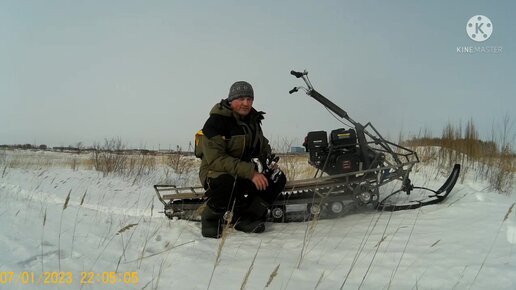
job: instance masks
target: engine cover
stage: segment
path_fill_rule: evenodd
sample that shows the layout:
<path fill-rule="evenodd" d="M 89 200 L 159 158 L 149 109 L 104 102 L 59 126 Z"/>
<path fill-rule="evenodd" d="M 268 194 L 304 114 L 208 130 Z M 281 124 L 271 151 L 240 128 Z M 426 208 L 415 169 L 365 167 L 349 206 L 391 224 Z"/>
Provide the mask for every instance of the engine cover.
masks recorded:
<path fill-rule="evenodd" d="M 354 130 L 337 129 L 330 132 L 330 143 L 328 143 L 328 137 L 326 131 L 313 131 L 308 133 L 303 144 L 309 154 L 309 163 L 313 166 L 332 176 L 333 175 L 353 172 L 360 170 L 360 158 L 358 150 L 356 150 L 356 134 Z"/>

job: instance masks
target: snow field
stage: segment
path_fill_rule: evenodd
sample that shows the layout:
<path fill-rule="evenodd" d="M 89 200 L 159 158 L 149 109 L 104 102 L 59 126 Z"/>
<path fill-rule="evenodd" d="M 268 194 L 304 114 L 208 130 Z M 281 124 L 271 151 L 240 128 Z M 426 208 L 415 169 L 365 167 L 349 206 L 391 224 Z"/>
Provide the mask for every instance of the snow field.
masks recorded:
<path fill-rule="evenodd" d="M 394 212 L 356 211 L 342 218 L 299 223 L 267 224 L 267 232 L 260 234 L 230 233 L 218 257 L 219 240 L 207 239 L 200 236 L 200 223 L 168 219 L 161 213 L 162 205 L 156 200 L 152 185 L 160 180 L 160 176 L 152 176 L 136 183 L 123 177 L 112 176 L 104 177 L 93 170 L 58 167 L 26 168 L 9 168 L 0 180 L 0 271 L 31 272 L 59 271 L 72 272 L 74 276 L 72 285 L 5 284 L 6 289 L 80 289 L 81 272 L 138 272 L 139 282 L 135 284 L 128 283 L 81 285 L 91 289 L 261 289 L 340 289 L 419 289 L 516 289 L 515 266 L 516 209 L 509 211 L 516 198 L 489 191 L 487 183 L 478 180 L 469 172 L 444 203 L 408 211 Z M 427 165 L 417 166 L 413 179 L 414 183 L 432 188 L 440 187 L 449 172 Z M 393 188 L 384 187 L 383 191 L 388 194 Z M 64 205 L 68 194 L 70 198 L 65 210 Z"/>

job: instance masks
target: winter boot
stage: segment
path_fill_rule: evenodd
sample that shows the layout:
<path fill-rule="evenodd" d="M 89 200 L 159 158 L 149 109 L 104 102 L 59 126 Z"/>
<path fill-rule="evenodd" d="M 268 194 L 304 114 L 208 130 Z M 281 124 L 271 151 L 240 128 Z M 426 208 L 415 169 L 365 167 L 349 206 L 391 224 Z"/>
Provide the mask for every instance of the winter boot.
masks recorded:
<path fill-rule="evenodd" d="M 201 216 L 201 231 L 203 237 L 212 238 L 217 238 L 217 239 L 221 237 L 224 224 L 223 219 L 224 212 L 215 210 L 210 207 L 211 206 L 206 206 Z"/>
<path fill-rule="evenodd" d="M 236 223 L 234 228 L 239 231 L 241 231 L 247 233 L 261 233 L 265 231 L 265 222 L 262 220 L 253 220 L 247 217 L 240 220 Z"/>
<path fill-rule="evenodd" d="M 241 218 L 237 221 L 234 228 L 237 230 L 242 231 L 248 233 L 261 233 L 265 231 L 265 220 L 267 212 L 268 205 L 262 198 L 258 197 L 254 197 L 251 202 L 247 208 L 242 214 Z"/>

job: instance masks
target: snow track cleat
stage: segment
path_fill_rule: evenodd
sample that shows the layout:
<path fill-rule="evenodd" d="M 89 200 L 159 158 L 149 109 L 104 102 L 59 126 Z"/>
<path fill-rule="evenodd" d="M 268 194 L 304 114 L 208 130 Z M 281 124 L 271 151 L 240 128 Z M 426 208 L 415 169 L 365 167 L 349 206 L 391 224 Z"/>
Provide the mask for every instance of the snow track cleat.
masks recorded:
<path fill-rule="evenodd" d="M 363 125 L 350 118 L 346 112 L 314 89 L 309 80 L 307 71 L 300 72 L 290 71 L 296 78 L 302 78 L 307 87 L 295 87 L 290 93 L 302 90 L 336 115 L 350 123 L 349 128 L 335 129 L 328 134 L 324 131 L 313 131 L 308 133 L 303 144 L 308 154 L 308 162 L 317 169 L 315 176 L 309 179 L 289 181 L 276 201 L 268 209 L 267 220 L 275 222 L 304 221 L 314 218 L 331 218 L 341 216 L 349 211 L 347 207 L 358 208 L 368 208 L 389 211 L 412 209 L 441 202 L 449 195 L 459 177 L 460 165 L 456 164 L 445 183 L 437 190 L 414 186 L 409 177 L 414 165 L 420 162 L 416 152 L 412 150 L 384 139 L 371 123 Z M 164 204 L 166 217 L 193 220 L 199 220 L 202 207 L 206 200 L 203 187 L 177 187 L 173 185 L 154 185 L 159 200 Z M 394 181 L 401 182 L 401 188 L 380 199 L 380 188 Z"/>

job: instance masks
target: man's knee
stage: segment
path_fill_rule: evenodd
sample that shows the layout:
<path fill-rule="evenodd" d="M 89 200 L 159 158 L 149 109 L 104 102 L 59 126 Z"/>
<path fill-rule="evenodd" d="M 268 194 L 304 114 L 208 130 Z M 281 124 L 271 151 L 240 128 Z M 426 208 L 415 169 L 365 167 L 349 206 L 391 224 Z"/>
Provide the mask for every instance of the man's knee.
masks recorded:
<path fill-rule="evenodd" d="M 234 206 L 236 208 L 246 206 L 246 201 L 245 196 L 252 192 L 253 183 L 249 180 L 237 178 L 228 174 L 218 176 L 217 178 L 209 179 L 209 188 L 206 194 L 209 199 L 207 204 L 213 208 L 229 208 Z"/>
<path fill-rule="evenodd" d="M 279 192 L 283 191 L 284 188 L 286 184 L 287 180 L 285 175 L 283 174 L 281 174 L 278 178 L 277 182 L 275 183 L 277 190 L 281 191 Z"/>
<path fill-rule="evenodd" d="M 213 188 L 216 189 L 222 187 L 228 187 L 232 186 L 235 180 L 235 177 L 231 175 L 227 174 L 223 174 L 213 178 L 208 178 L 208 184 L 209 188 Z"/>
<path fill-rule="evenodd" d="M 271 183 L 271 191 L 277 196 L 284 190 L 286 183 L 286 178 L 284 174 L 282 174 L 277 180 L 275 183 Z"/>
<path fill-rule="evenodd" d="M 224 174 L 214 178 L 208 178 L 208 189 L 206 192 L 208 199 L 207 205 L 214 209 L 220 210 L 227 207 L 229 202 L 231 198 L 231 193 L 234 181 L 234 177 L 228 174 Z"/>

